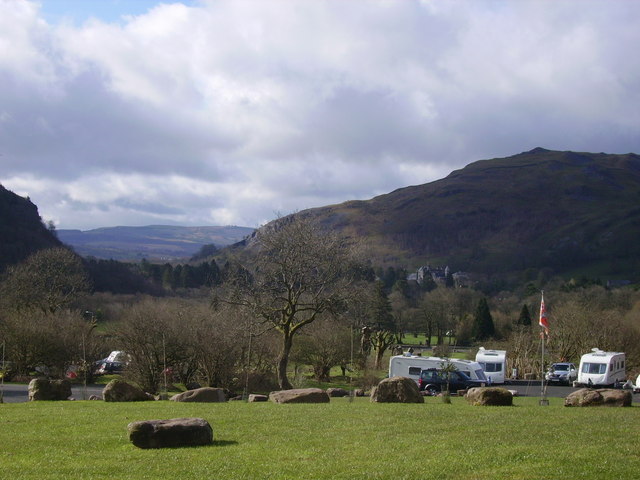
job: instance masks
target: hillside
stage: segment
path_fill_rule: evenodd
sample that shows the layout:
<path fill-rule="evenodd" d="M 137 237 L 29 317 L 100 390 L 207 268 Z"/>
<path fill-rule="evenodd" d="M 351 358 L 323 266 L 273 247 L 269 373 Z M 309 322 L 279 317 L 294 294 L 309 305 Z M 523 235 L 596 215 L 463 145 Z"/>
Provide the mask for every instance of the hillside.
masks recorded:
<path fill-rule="evenodd" d="M 54 234 L 43 225 L 36 206 L 28 199 L 19 196 L 0 185 L 0 272 L 10 265 L 20 262 L 36 251 L 45 248 L 60 246 L 61 244 Z"/>
<path fill-rule="evenodd" d="M 85 231 L 60 229 L 57 233 L 61 241 L 73 247 L 76 252 L 83 256 L 91 256 L 102 259 L 129 260 L 137 261 L 142 259 L 167 261 L 177 259 L 187 259 L 195 254 L 203 245 L 214 244 L 219 247 L 236 243 L 254 230 L 246 227 L 226 226 L 189 227 L 157 225 L 155 226 L 129 227 L 113 227 L 101 228 Z"/>
<path fill-rule="evenodd" d="M 410 269 L 423 265 L 448 265 L 456 271 L 466 271 L 501 276 L 543 269 L 559 274 L 581 273 L 608 278 L 637 278 L 640 267 L 640 158 L 637 154 L 617 155 L 551 151 L 537 148 L 511 157 L 478 161 L 452 173 L 443 179 L 426 184 L 403 188 L 367 201 L 355 201 L 303 211 L 298 215 L 310 215 L 329 228 L 341 230 L 350 237 L 367 239 L 373 264 L 404 266 Z"/>

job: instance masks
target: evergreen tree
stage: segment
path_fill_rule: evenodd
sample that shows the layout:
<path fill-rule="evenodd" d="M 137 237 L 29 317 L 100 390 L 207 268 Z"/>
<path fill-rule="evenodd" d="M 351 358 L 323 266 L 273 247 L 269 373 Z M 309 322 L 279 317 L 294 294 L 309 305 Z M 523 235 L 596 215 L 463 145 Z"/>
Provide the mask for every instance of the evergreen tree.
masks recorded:
<path fill-rule="evenodd" d="M 476 340 L 482 340 L 491 337 L 495 334 L 495 329 L 494 324 L 486 298 L 482 298 L 479 302 L 477 307 L 472 330 L 473 335 Z"/>
<path fill-rule="evenodd" d="M 518 325 L 530 326 L 532 322 L 530 313 L 528 308 L 526 304 L 524 304 L 522 308 L 519 316 L 516 322 L 517 326 Z"/>

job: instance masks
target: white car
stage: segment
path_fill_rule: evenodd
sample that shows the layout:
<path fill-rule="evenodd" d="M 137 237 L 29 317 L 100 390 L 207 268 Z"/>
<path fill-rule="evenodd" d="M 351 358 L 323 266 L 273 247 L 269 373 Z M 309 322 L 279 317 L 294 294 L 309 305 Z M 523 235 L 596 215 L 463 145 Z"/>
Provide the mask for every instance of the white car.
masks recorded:
<path fill-rule="evenodd" d="M 561 362 L 559 363 L 553 363 L 548 371 L 545 375 L 545 380 L 549 383 L 565 384 L 570 385 L 577 379 L 577 369 L 573 363 Z"/>

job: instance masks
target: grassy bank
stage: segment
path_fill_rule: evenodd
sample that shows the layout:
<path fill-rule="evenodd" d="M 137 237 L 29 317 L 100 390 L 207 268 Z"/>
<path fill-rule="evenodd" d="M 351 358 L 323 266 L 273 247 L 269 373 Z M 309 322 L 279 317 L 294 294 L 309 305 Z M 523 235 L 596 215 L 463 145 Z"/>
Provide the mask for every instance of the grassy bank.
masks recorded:
<path fill-rule="evenodd" d="M 462 398 L 455 398 L 450 406 L 435 398 L 427 398 L 426 405 L 372 404 L 366 399 L 333 399 L 330 404 L 308 405 L 277 405 L 269 403 L 181 404 L 162 402 L 118 404 L 99 402 L 42 402 L 0 405 L 0 477 L 16 479 L 167 479 L 184 478 L 269 479 L 373 478 L 382 479 L 567 479 L 636 478 L 640 467 L 640 458 L 637 453 L 637 426 L 640 420 L 640 407 L 582 409 L 562 407 L 562 399 L 551 399 L 550 407 L 539 407 L 535 398 L 516 398 L 514 407 L 470 407 Z M 206 418 L 213 427 L 215 444 L 208 447 L 155 450 L 140 450 L 128 442 L 126 427 L 130 421 L 191 416 Z"/>

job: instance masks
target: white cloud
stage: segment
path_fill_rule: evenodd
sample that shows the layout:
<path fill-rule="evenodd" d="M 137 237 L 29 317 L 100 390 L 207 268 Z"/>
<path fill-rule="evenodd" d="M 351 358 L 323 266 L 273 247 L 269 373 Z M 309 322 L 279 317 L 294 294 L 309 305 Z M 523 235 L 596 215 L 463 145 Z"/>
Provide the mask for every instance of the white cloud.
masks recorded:
<path fill-rule="evenodd" d="M 62 228 L 154 223 L 257 225 L 281 213 L 374 195 L 439 178 L 473 160 L 514 154 L 535 147 L 620 153 L 640 150 L 640 64 L 630 47 L 638 43 L 640 34 L 634 21 L 640 9 L 637 2 L 603 2 L 385 1 L 204 0 L 193 4 L 159 4 L 144 14 L 132 15 L 111 23 L 94 17 L 81 24 L 46 22 L 36 3 L 22 0 L 0 0 L 0 183 L 32 197 L 45 219 L 54 219 Z"/>

